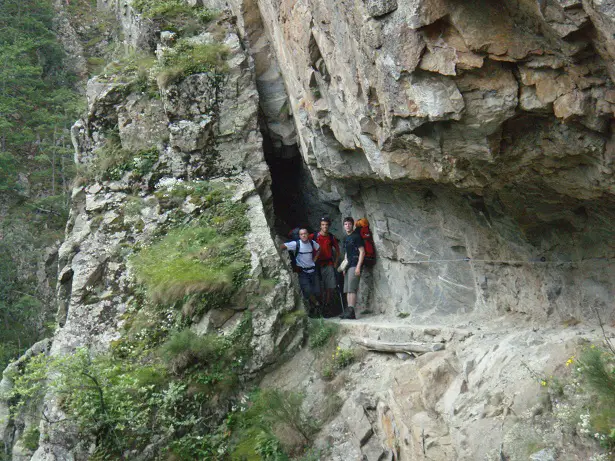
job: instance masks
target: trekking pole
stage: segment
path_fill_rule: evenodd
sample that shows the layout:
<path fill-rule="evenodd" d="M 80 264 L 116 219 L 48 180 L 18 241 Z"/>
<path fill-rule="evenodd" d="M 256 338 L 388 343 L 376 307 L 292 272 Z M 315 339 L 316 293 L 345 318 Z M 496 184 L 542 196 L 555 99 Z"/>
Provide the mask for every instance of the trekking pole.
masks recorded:
<path fill-rule="evenodd" d="M 339 280 L 337 276 L 336 277 L 336 285 L 339 297 L 340 297 L 340 302 L 342 310 L 342 314 L 345 314 L 345 309 L 343 295 L 343 291 L 339 284 L 338 280 Z M 342 276 L 346 276 L 343 274 L 342 272 Z"/>

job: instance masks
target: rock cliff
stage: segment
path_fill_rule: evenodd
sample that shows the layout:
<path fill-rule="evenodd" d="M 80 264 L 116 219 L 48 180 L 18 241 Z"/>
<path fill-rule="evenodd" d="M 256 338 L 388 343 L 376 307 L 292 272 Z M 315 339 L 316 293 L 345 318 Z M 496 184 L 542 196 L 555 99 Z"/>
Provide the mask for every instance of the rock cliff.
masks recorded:
<path fill-rule="evenodd" d="M 300 152 L 324 200 L 337 200 L 342 215 L 367 216 L 371 220 L 381 260 L 374 270 L 374 291 L 369 307 L 386 314 L 407 313 L 418 319 L 472 313 L 497 314 L 515 310 L 543 320 L 552 315 L 586 317 L 594 306 L 608 313 L 614 288 L 612 234 L 613 230 L 612 63 L 611 12 L 604 3 L 573 1 L 523 2 L 414 0 L 406 2 L 372 0 L 335 2 L 319 1 L 260 1 L 232 2 L 257 61 L 265 48 L 276 59 L 261 71 L 268 76 L 277 71 L 284 79 Z M 411 264 L 423 260 L 458 260 L 452 263 Z M 264 104 L 265 114 L 273 109 Z"/>
<path fill-rule="evenodd" d="M 252 313 L 251 360 L 242 370 L 243 380 L 256 377 L 296 351 L 303 341 L 303 321 L 292 314 L 299 305 L 284 261 L 278 254 L 271 229 L 291 227 L 326 213 L 335 218 L 337 232 L 341 215 L 370 219 L 378 252 L 377 264 L 363 277 L 359 307 L 378 316 L 341 325 L 340 344 L 348 348 L 357 339 L 435 342 L 447 348 L 408 361 L 385 355 L 368 355 L 331 383 L 319 373 L 319 355 L 305 349 L 264 379 L 263 386 L 305 391 L 307 408 L 327 421 L 316 441 L 322 459 L 367 460 L 587 459 L 596 448 L 567 425 L 564 411 L 540 392 L 541 377 L 562 374 L 563 363 L 587 341 L 599 341 L 598 316 L 610 325 L 615 291 L 615 158 L 613 139 L 615 104 L 615 7 L 606 1 L 572 0 L 518 1 L 386 0 L 233 0 L 189 4 L 224 11 L 213 27 L 189 39 L 184 49 L 221 41 L 225 50 L 224 78 L 204 70 L 177 78 L 168 70 L 158 74 L 159 92 L 154 94 L 138 70 L 98 76 L 87 83 L 88 114 L 72 128 L 78 164 L 101 170 L 100 159 L 116 148 L 134 153 L 129 160 L 75 188 L 65 241 L 59 251 L 58 329 L 51 341 L 38 344 L 31 354 L 66 355 L 84 346 L 100 354 L 121 338 L 138 298 L 139 280 L 127 256 L 141 250 L 178 223 L 189 224 L 208 211 L 208 199 L 193 192 L 203 180 L 227 190 L 229 202 L 244 204 L 250 226 L 245 238 L 250 257 L 245 282 L 227 305 L 193 315 L 189 301 L 178 307 L 196 333 L 234 334 L 247 310 Z M 2 434 L 15 459 L 87 459 L 92 449 L 69 427 L 53 423 L 64 417 L 57 397 L 50 392 L 33 412 L 15 416 L 2 404 Z M 140 15 L 126 2 L 104 0 L 98 7 L 116 14 L 128 46 L 156 51 L 157 67 L 172 61 L 177 35 Z M 42 407 L 40 445 L 33 451 L 19 442 L 26 430 L 38 424 Z M 340 399 L 341 412 L 325 417 L 319 405 L 332 394 Z M 127 452 L 128 459 L 151 459 L 158 440 L 140 452 Z M 13 375 L 28 357 L 6 372 L 0 387 L 11 390 Z"/>

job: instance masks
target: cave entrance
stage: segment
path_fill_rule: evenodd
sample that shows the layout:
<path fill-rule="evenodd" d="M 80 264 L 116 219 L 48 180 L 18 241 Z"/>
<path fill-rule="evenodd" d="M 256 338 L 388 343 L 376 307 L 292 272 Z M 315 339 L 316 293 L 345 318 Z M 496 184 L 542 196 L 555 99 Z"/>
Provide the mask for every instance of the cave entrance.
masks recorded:
<path fill-rule="evenodd" d="M 306 227 L 311 231 L 318 230 L 320 218 L 326 216 L 332 220 L 335 229 L 340 229 L 340 214 L 336 203 L 323 200 L 300 153 L 297 145 L 287 146 L 274 142 L 267 132 L 263 130 L 263 149 L 270 172 L 272 180 L 271 186 L 275 218 L 274 231 L 282 237 L 286 237 L 291 229 L 298 227 Z"/>

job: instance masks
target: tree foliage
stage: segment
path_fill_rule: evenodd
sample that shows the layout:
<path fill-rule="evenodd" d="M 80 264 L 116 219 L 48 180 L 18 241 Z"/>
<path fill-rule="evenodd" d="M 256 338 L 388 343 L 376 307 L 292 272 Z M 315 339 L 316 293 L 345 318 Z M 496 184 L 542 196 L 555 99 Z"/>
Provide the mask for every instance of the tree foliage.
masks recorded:
<path fill-rule="evenodd" d="M 34 274 L 43 248 L 60 236 L 66 221 L 70 181 L 74 171 L 70 126 L 78 116 L 82 98 L 75 89 L 76 77 L 65 67 L 64 52 L 53 30 L 54 8 L 51 0 L 3 0 L 0 4 L 0 289 L 0 314 L 3 322 L 0 331 L 0 367 L 39 338 L 45 320 L 42 312 L 45 302 L 37 286 Z"/>

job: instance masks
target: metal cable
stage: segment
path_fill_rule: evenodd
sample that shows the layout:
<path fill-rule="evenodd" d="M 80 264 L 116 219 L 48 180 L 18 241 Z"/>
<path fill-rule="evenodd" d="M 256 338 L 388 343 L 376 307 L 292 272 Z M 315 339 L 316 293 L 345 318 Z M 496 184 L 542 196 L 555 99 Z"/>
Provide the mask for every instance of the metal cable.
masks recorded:
<path fill-rule="evenodd" d="M 403 258 L 398 260 L 403 265 L 421 264 L 446 263 L 453 262 L 467 262 L 491 264 L 507 264 L 511 265 L 518 264 L 578 264 L 595 261 L 615 261 L 615 259 L 602 257 L 598 258 L 589 258 L 580 260 L 566 261 L 550 261 L 543 257 L 533 260 L 498 260 L 476 259 L 465 257 L 466 258 L 454 259 L 431 259 L 421 260 L 405 261 Z"/>

